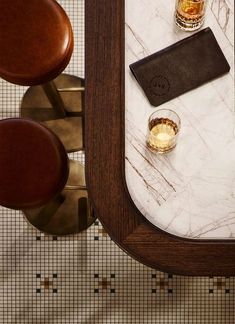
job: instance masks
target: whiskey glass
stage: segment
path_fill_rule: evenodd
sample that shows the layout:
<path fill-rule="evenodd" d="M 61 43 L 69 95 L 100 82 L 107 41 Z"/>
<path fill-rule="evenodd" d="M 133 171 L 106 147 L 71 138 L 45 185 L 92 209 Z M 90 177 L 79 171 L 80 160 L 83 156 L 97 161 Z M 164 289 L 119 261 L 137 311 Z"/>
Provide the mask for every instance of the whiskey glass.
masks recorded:
<path fill-rule="evenodd" d="M 180 118 L 177 113 L 169 109 L 159 109 L 150 115 L 148 122 L 148 126 L 147 139 L 146 143 L 148 148 L 153 152 L 162 154 L 167 153 L 173 150 L 177 144 L 177 140 L 181 126 L 181 122 Z"/>
<path fill-rule="evenodd" d="M 176 0 L 175 18 L 175 22 L 178 27 L 186 31 L 194 31 L 198 29 L 203 25 L 205 16 L 206 4 L 206 0 Z"/>

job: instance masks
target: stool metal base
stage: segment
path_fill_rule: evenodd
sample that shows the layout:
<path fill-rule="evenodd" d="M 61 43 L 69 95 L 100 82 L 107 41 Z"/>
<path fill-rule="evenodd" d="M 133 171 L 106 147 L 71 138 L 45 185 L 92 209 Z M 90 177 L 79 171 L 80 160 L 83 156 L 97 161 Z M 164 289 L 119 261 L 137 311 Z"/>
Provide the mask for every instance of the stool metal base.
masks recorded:
<path fill-rule="evenodd" d="M 85 188 L 85 176 L 84 167 L 78 162 L 74 161 L 70 161 L 70 172 L 68 180 L 64 190 L 63 190 L 61 194 L 46 205 L 36 209 L 24 210 L 23 212 L 28 222 L 40 231 L 55 236 L 76 234 L 86 229 L 93 224 L 96 218 L 94 212 L 87 196 L 87 191 Z"/>
<path fill-rule="evenodd" d="M 67 152 L 75 152 L 83 149 L 83 132 L 82 127 L 83 119 L 84 91 L 64 91 L 59 93 L 66 109 L 66 117 L 62 119 L 57 112 L 52 106 L 42 86 L 32 86 L 26 92 L 21 103 L 21 116 L 27 118 L 40 122 L 56 133 L 64 145 Z M 84 87 L 84 80 L 75 76 L 64 74 L 62 74 L 52 81 L 55 83 L 57 89 L 64 89 Z"/>

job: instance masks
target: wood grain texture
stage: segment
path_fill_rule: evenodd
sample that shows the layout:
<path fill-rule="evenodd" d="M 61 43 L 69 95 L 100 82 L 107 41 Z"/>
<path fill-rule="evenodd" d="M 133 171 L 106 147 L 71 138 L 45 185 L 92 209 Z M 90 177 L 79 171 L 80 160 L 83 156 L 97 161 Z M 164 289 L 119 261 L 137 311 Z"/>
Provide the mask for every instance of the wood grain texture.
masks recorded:
<path fill-rule="evenodd" d="M 86 157 L 86 174 L 89 193 L 96 212 L 104 227 L 112 238 L 120 247 L 137 260 L 156 269 L 171 273 L 185 275 L 205 275 L 228 276 L 235 275 L 235 241 L 192 240 L 176 237 L 159 229 L 148 222 L 135 207 L 128 193 L 125 181 L 125 126 L 124 59 L 125 48 L 124 33 L 124 0 L 86 0 L 85 5 L 86 15 L 85 19 L 86 27 L 85 37 L 86 51 L 86 114 L 85 135 Z"/>

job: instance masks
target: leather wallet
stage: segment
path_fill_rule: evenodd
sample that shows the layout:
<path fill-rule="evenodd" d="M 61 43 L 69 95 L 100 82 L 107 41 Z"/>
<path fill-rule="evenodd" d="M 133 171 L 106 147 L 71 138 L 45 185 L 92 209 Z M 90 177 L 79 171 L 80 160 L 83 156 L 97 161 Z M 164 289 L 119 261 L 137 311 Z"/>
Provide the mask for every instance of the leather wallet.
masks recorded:
<path fill-rule="evenodd" d="M 166 102 L 184 93 L 197 87 L 222 75 L 229 71 L 230 67 L 210 28 L 206 28 L 201 31 L 174 44 L 137 62 L 130 65 L 130 69 L 141 86 L 145 93 L 151 105 L 157 106 Z"/>

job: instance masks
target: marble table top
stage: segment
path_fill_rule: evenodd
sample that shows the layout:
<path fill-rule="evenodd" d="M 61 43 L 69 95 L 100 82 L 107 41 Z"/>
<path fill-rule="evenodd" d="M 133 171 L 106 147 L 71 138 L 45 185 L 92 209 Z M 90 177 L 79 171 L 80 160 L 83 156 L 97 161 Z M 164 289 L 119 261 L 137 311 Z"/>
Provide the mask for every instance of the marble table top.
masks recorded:
<path fill-rule="evenodd" d="M 224 76 L 187 93 L 156 108 L 150 105 L 143 92 L 129 70 L 129 65 L 178 41 L 193 34 L 182 31 L 175 27 L 173 21 L 175 1 L 149 0 L 126 0 L 126 130 L 126 180 L 129 192 L 135 204 L 145 217 L 156 226 L 170 233 L 183 237 L 198 239 L 235 239 L 235 142 L 234 93 L 234 4 L 233 0 L 209 0 L 207 8 L 206 19 L 203 27 L 210 27 L 231 67 L 230 72 Z M 182 125 L 177 147 L 170 153 L 165 155 L 158 155 L 149 151 L 146 147 L 147 122 L 150 114 L 160 108 L 168 108 L 177 112 L 181 119 Z"/>

